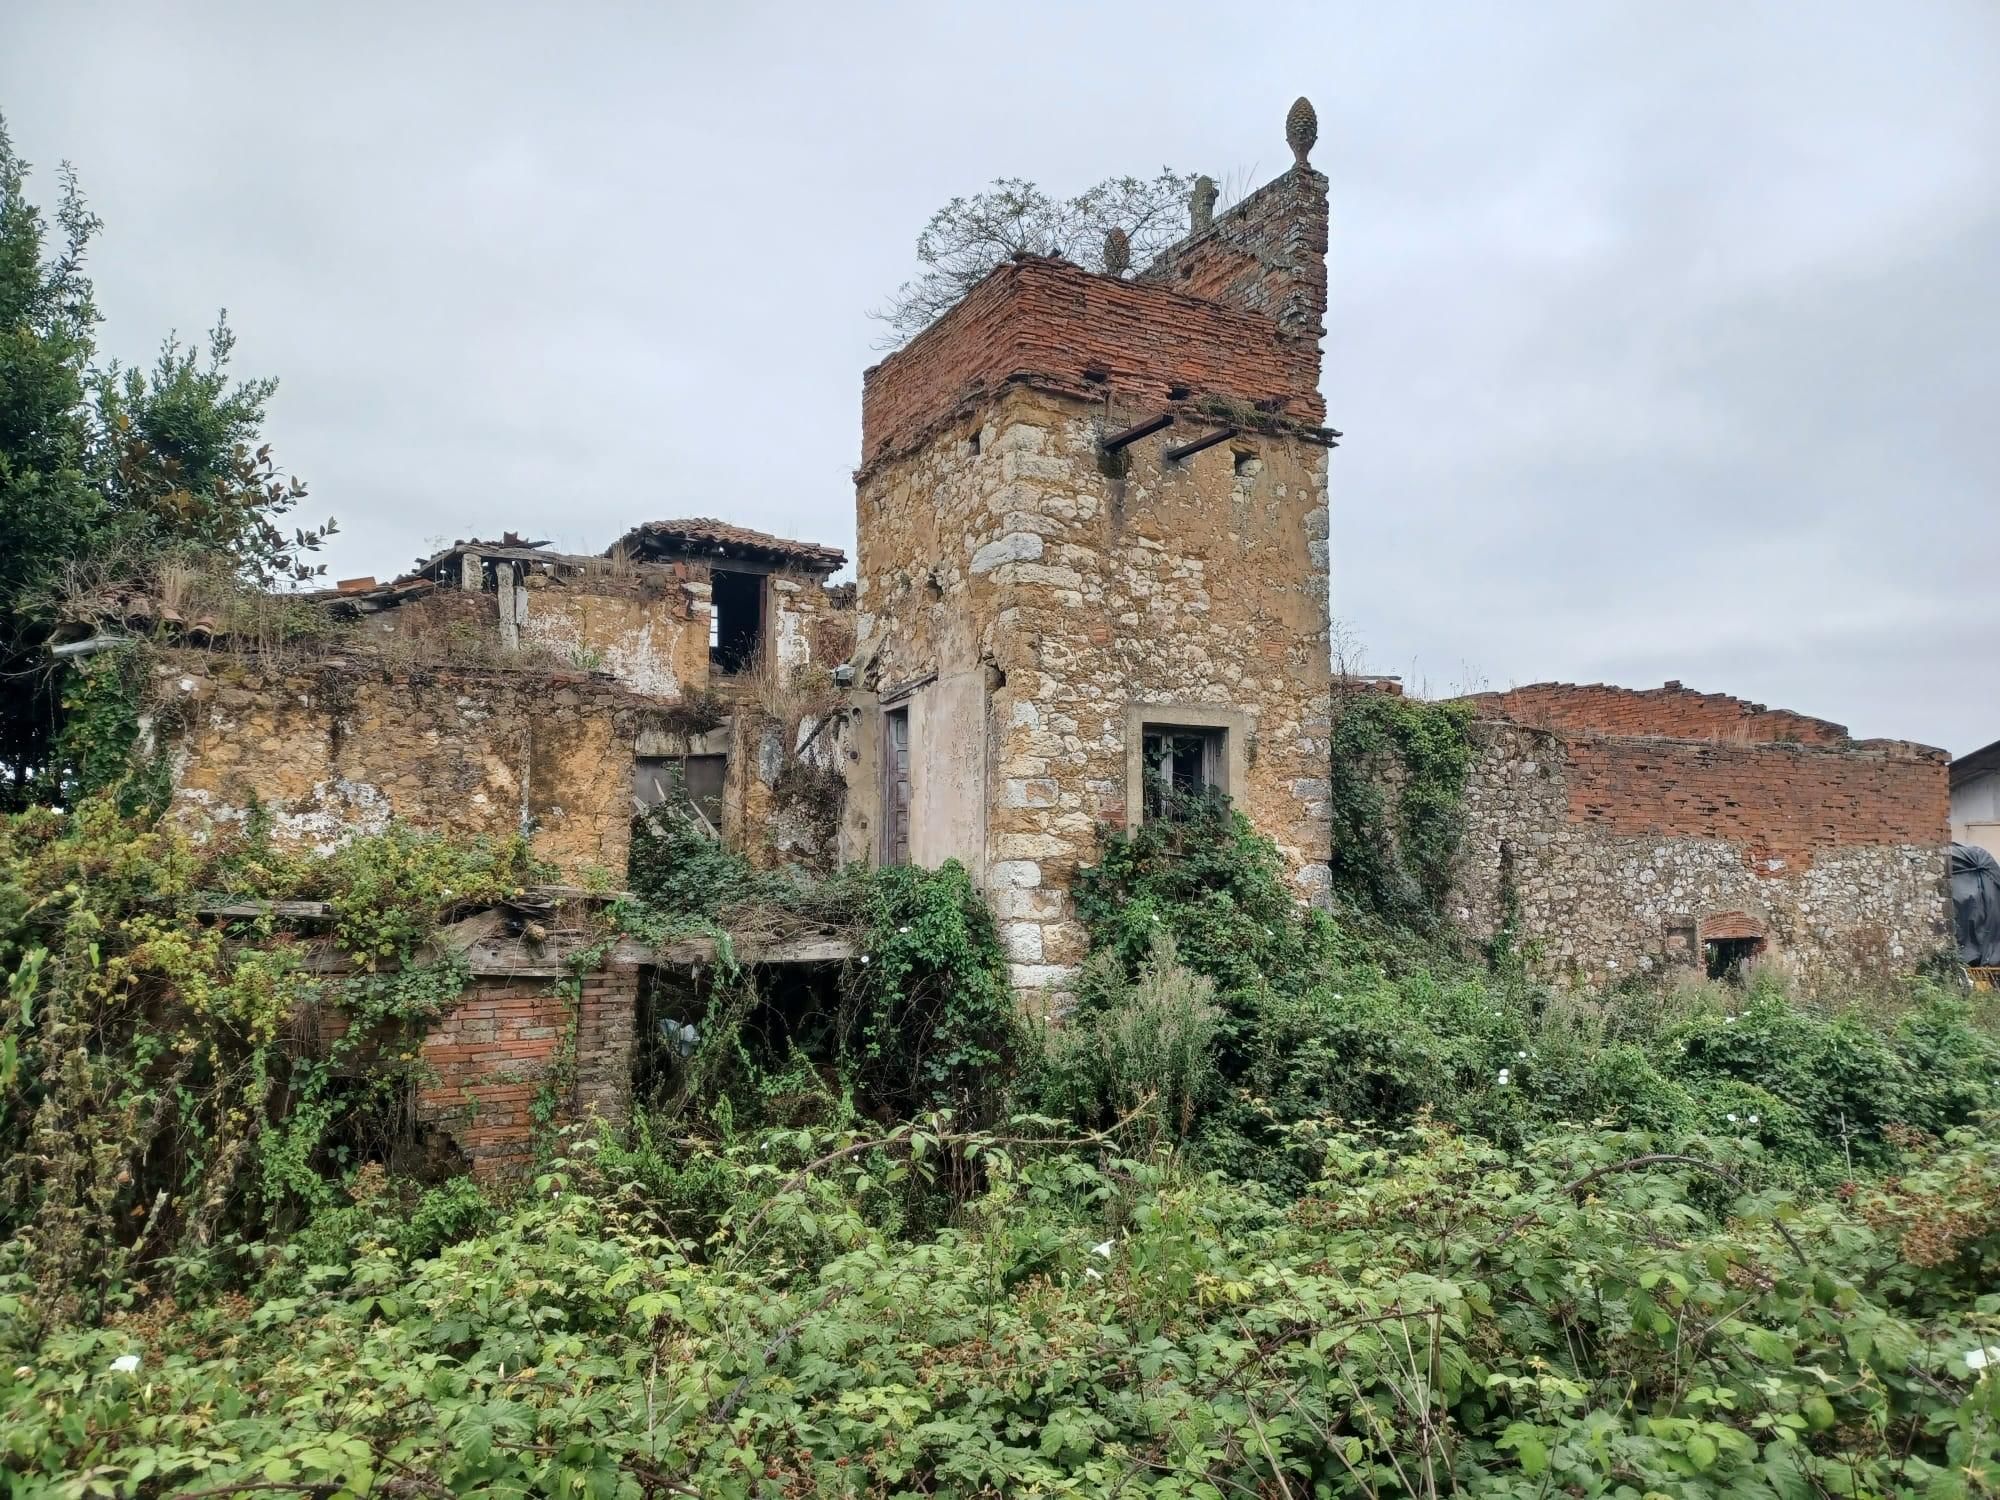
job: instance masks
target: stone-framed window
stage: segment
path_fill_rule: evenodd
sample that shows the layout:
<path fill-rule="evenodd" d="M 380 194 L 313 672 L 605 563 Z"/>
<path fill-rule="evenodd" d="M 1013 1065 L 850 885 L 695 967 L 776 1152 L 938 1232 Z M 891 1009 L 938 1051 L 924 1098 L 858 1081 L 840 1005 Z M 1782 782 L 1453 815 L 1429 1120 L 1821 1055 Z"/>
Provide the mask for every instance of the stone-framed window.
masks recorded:
<path fill-rule="evenodd" d="M 1248 729 L 1246 713 L 1239 709 L 1209 705 L 1173 704 L 1129 704 L 1126 719 L 1126 803 L 1128 822 L 1135 824 L 1167 813 L 1180 798 L 1199 795 L 1240 796 L 1245 786 L 1245 753 Z"/>

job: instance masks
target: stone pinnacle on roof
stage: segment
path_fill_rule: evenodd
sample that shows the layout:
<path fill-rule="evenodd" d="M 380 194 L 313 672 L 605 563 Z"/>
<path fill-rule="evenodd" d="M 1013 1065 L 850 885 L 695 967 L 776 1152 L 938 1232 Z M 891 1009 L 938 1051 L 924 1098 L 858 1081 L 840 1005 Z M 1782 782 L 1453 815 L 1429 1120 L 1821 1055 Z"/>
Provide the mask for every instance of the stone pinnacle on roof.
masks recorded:
<path fill-rule="evenodd" d="M 1210 227 L 1213 221 L 1214 211 L 1219 194 L 1217 186 L 1211 177 L 1205 174 L 1197 177 L 1190 197 L 1190 233 L 1198 234 Z"/>
<path fill-rule="evenodd" d="M 1318 123 L 1315 109 L 1306 97 L 1300 96 L 1291 107 L 1286 119 L 1286 140 L 1294 155 L 1297 166 L 1304 168 L 1309 165 L 1308 156 L 1318 137 Z"/>
<path fill-rule="evenodd" d="M 1122 277 L 1130 265 L 1130 242 L 1126 231 L 1119 227 L 1113 227 L 1106 232 L 1104 240 L 1103 259 L 1105 272 L 1114 277 Z"/>

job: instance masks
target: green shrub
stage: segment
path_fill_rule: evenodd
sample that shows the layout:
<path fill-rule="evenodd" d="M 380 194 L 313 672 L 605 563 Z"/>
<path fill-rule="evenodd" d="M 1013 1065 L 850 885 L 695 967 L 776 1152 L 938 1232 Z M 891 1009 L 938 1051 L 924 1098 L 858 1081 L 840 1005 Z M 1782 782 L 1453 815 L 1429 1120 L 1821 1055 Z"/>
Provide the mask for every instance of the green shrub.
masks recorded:
<path fill-rule="evenodd" d="M 1186 1138 L 1212 1100 L 1219 1081 L 1214 1044 L 1222 1016 L 1214 1002 L 1214 983 L 1179 963 L 1171 936 L 1159 933 L 1136 978 L 1126 981 L 1114 957 L 1101 954 L 1095 962 L 1099 972 L 1086 987 L 1087 1000 L 1059 1024 L 1042 1029 L 1038 1036 L 1039 1051 L 1027 1080 L 1039 1106 L 1094 1127 L 1107 1126 L 1146 1107 L 1139 1124 L 1141 1135 Z"/>

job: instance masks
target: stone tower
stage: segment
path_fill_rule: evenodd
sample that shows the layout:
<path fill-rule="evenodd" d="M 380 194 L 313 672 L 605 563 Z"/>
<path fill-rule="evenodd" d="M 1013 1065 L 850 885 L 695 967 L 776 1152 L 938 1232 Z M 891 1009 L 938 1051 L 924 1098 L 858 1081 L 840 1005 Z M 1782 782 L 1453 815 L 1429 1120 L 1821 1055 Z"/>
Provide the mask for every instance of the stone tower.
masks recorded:
<path fill-rule="evenodd" d="M 865 375 L 858 509 L 858 670 L 847 853 L 879 860 L 962 861 L 991 899 L 1019 993 L 1066 991 L 1087 948 L 1069 892 L 1076 869 L 1096 860 L 1099 829 L 1168 814 L 1164 789 L 1219 788 L 1282 850 L 1302 901 L 1322 899 L 1328 882 L 1329 641 L 1327 463 L 1333 440 L 1318 387 L 1327 295 L 1328 181 L 1304 160 L 1295 105 L 1289 133 L 1299 163 L 1125 279 L 1090 273 L 1059 258 L 1021 257 L 999 266 L 936 323 Z"/>

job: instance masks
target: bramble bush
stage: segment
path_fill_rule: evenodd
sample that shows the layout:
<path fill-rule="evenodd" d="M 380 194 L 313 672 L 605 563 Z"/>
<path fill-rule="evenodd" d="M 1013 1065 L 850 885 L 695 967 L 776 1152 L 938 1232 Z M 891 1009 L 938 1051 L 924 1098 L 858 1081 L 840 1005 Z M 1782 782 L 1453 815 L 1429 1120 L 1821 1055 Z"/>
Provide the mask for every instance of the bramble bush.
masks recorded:
<path fill-rule="evenodd" d="M 1958 998 L 1916 983 L 1895 1012 L 1806 1008 L 1771 981 L 1560 996 L 1359 910 L 1303 910 L 1270 847 L 1222 804 L 1109 840 L 1078 898 L 1095 946 L 1073 1011 L 1056 1031 L 1018 1025 L 991 920 L 963 870 L 855 872 L 816 885 L 754 871 L 710 842 L 678 869 L 671 828 L 648 849 L 606 932 L 720 934 L 752 908 L 843 926 L 858 938 L 811 1053 L 756 1056 L 741 1023 L 761 998 L 725 942 L 685 1108 L 598 1132 L 551 1129 L 539 1177 L 505 1190 L 393 1178 L 356 1146 L 355 1122 L 397 1070 L 363 1080 L 287 1045 L 302 1013 L 337 1006 L 362 1030 L 423 1024 L 449 1004 L 464 974 L 419 960 L 434 928 L 534 874 L 520 845 L 460 845 L 395 829 L 320 861 L 294 860 L 251 827 L 200 846 L 105 799 L 0 824 L 0 952 L 11 978 L 0 1044 L 8 1244 L 0 1253 L 0 1483 L 16 1495 L 361 1494 L 1307 1496 L 1979 1495 L 2000 1475 L 2000 1145 L 1991 1128 L 2000 1051 Z M 197 910 L 209 896 L 325 899 L 359 973 L 330 987 L 271 918 L 214 923 Z"/>
<path fill-rule="evenodd" d="M 1792 1195 L 1768 1183 L 1754 1141 L 1596 1132 L 1552 1134 L 1516 1153 L 1434 1125 L 1380 1134 L 1303 1121 L 1290 1135 L 1313 1180 L 1296 1202 L 1164 1156 L 1123 1157 L 1106 1138 L 1066 1145 L 962 1131 L 934 1116 L 879 1137 L 778 1130 L 715 1153 L 732 1206 L 710 1243 L 696 1247 L 610 1159 L 581 1144 L 487 1230 L 431 1254 L 404 1251 L 393 1229 L 356 1238 L 349 1258 L 307 1269 L 292 1289 L 35 1337 L 18 1277 L 0 1286 L 0 1468 L 16 1493 L 222 1494 L 292 1485 L 332 1497 L 378 1493 L 767 1496 L 1054 1494 L 1093 1496 L 1973 1495 L 1991 1489 L 2000 1454 L 2000 1149 L 1983 1133 L 1956 1132 L 1885 1186 L 1842 1196 Z M 870 1205 L 937 1161 L 947 1140 L 977 1154 L 986 1184 L 948 1228 L 917 1241 L 876 1226 Z M 1692 1188 L 1712 1173 L 1729 1173 L 1712 1208 Z M 1699 1156 L 1653 1159 L 1668 1144 Z"/>

